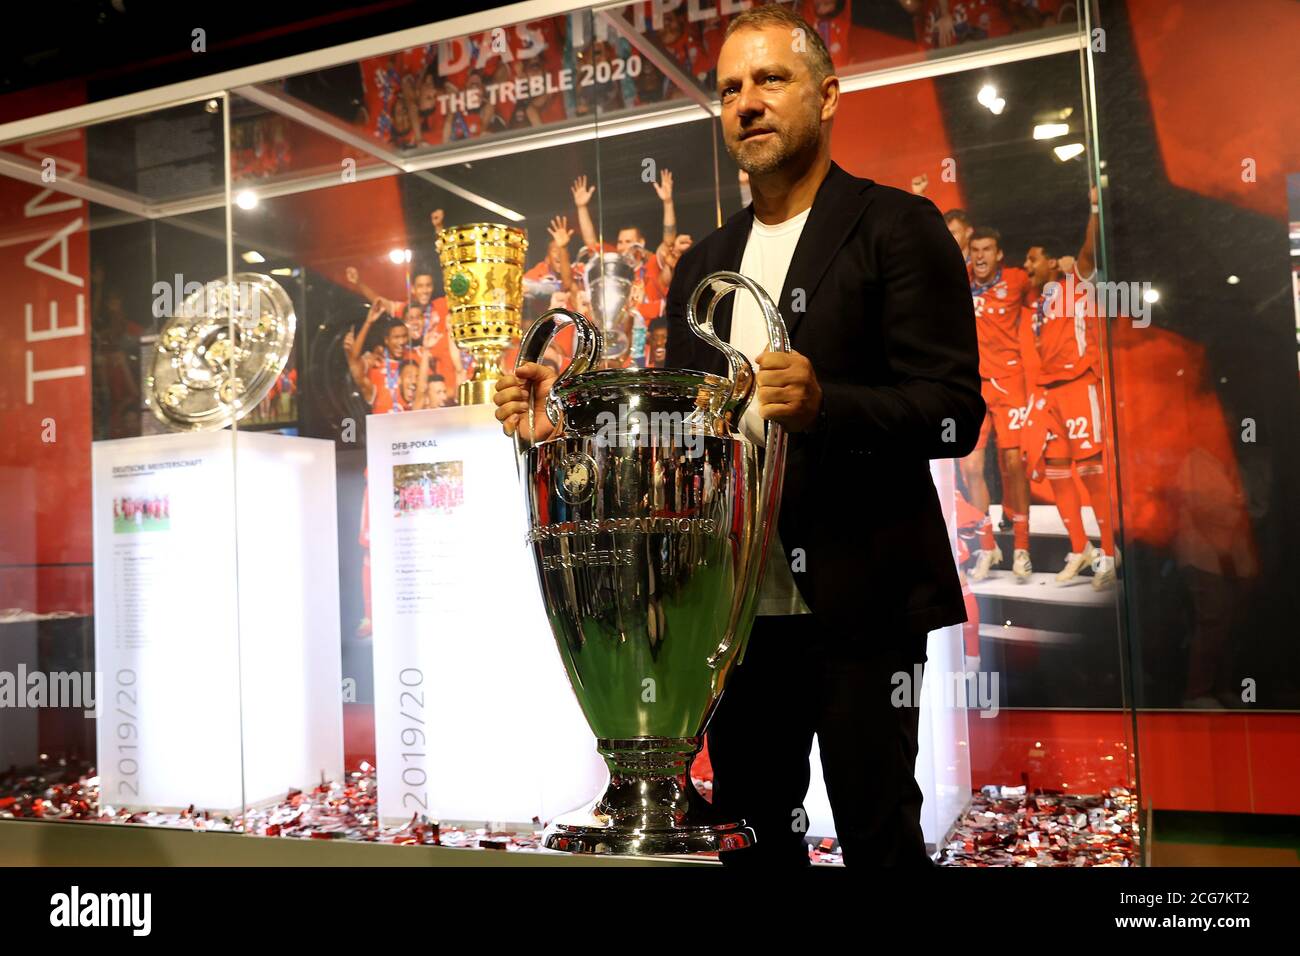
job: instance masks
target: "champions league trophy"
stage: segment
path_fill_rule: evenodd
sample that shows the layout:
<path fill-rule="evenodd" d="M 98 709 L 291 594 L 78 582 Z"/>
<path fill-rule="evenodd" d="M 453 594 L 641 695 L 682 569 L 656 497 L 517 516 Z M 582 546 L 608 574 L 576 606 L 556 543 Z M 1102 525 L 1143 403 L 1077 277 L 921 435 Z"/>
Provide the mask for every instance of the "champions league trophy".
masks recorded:
<path fill-rule="evenodd" d="M 591 258 L 584 271 L 584 280 L 591 298 L 592 309 L 600 322 L 604 346 L 603 361 L 611 367 L 623 367 L 632 345 L 632 309 L 630 297 L 635 277 L 634 268 L 619 254 L 608 252 Z"/>
<path fill-rule="evenodd" d="M 442 229 L 437 238 L 437 247 L 443 270 L 452 338 L 460 349 L 470 352 L 475 363 L 472 378 L 458 387 L 458 404 L 465 405 L 490 403 L 497 379 L 501 376 L 500 360 L 503 352 L 518 341 L 521 327 L 524 264 L 528 242 L 524 230 L 500 224 L 472 223 Z"/>
<path fill-rule="evenodd" d="M 587 808 L 557 817 L 543 835 L 545 847 L 572 852 L 644 855 L 701 853 L 749 846 L 755 838 L 743 821 L 721 819 L 690 783 L 689 768 L 729 677 L 741 660 L 755 614 L 756 596 L 779 505 L 787 437 L 778 424 L 768 421 L 765 459 L 760 477 L 758 449 L 740 434 L 740 419 L 755 393 L 755 371 L 744 355 L 715 335 L 712 323 L 715 307 L 729 293 L 742 288 L 758 300 L 767 326 L 772 351 L 789 350 L 783 318 L 760 286 L 735 272 L 715 272 L 696 286 L 685 314 L 691 331 L 726 355 L 728 376 L 673 369 L 601 369 L 603 333 L 582 314 L 553 308 L 529 328 L 517 361 L 537 361 L 566 316 L 576 326 L 574 359 L 553 384 L 544 410 L 556 429 L 552 438 L 528 447 L 516 432 L 530 521 L 528 536 L 548 617 L 565 669 L 611 775 L 607 788 Z M 702 323 L 696 307 L 707 296 Z"/>
<path fill-rule="evenodd" d="M 270 276 L 252 273 L 235 273 L 233 284 L 217 278 L 187 296 L 174 316 L 169 318 L 158 337 L 152 370 L 146 378 L 145 400 L 160 421 L 176 430 L 219 429 L 244 417 L 262 401 L 285 369 L 294 340 L 296 316 L 288 293 Z"/>

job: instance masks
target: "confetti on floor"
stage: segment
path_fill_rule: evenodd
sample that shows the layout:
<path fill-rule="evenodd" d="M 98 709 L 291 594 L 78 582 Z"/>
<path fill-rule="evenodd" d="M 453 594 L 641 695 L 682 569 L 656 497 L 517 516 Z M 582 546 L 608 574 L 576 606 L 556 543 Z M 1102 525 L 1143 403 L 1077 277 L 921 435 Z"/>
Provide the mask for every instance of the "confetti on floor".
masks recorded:
<path fill-rule="evenodd" d="M 531 830 L 452 826 L 416 817 L 400 828 L 380 827 L 377 812 L 377 791 L 374 767 L 364 763 L 342 781 L 327 781 L 307 791 L 291 790 L 284 799 L 267 807 L 251 808 L 242 816 L 215 816 L 194 806 L 182 812 L 138 811 L 99 805 L 99 779 L 55 764 L 28 771 L 0 773 L 0 817 L 103 822 L 253 834 L 292 839 L 336 839 L 409 845 L 432 845 L 502 851 L 538 851 L 543 824 L 535 819 Z M 1045 791 L 1027 795 L 1025 788 L 987 787 L 976 793 L 937 861 L 941 866 L 1129 866 L 1137 864 L 1138 844 L 1133 796 L 1129 790 L 1114 789 L 1093 797 Z M 813 863 L 840 866 L 844 861 L 837 840 L 813 838 L 808 847 Z M 710 783 L 700 780 L 701 789 L 707 792 Z"/>
<path fill-rule="evenodd" d="M 1139 852 L 1135 799 L 1130 790 L 1115 788 L 1098 795 L 1085 796 L 1049 791 L 1027 794 L 1025 788 L 987 786 L 973 796 L 970 807 L 958 821 L 937 862 L 942 866 L 1132 866 L 1138 864 Z"/>

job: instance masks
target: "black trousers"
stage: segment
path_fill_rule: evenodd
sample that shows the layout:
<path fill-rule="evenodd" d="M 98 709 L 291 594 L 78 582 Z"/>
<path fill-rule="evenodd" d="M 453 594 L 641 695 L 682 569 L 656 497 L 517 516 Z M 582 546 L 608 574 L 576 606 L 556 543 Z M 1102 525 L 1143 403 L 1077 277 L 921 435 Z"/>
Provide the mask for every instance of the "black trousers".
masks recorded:
<path fill-rule="evenodd" d="M 916 665 L 925 663 L 926 634 L 848 633 L 824 626 L 815 615 L 757 618 L 743 664 L 737 668 L 709 725 L 707 737 L 713 772 L 713 805 L 725 814 L 744 818 L 755 831 L 754 846 L 719 854 L 722 863 L 734 866 L 807 866 L 805 798 L 810 780 L 810 754 L 814 733 L 818 736 L 824 778 L 844 861 L 855 865 L 930 866 L 919 822 L 923 796 L 913 774 L 918 750 L 919 696 L 908 694 L 906 706 L 894 706 L 897 672 L 907 674 L 910 687 Z"/>

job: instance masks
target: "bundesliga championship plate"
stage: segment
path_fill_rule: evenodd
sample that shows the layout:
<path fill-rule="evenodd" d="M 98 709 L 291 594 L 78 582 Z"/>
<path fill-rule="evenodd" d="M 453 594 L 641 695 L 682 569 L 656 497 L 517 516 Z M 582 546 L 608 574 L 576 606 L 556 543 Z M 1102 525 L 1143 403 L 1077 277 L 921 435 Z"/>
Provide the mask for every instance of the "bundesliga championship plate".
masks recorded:
<path fill-rule="evenodd" d="M 686 310 L 689 327 L 727 357 L 728 376 L 669 369 L 602 369 L 602 330 L 580 314 L 559 308 L 546 313 L 527 331 L 518 361 L 536 361 L 566 317 L 576 326 L 574 359 L 552 386 L 545 411 L 557 430 L 550 439 L 519 450 L 529 518 L 528 538 L 550 624 L 564 667 L 611 775 L 607 788 L 589 806 L 555 819 L 543 835 L 545 847 L 573 852 L 644 855 L 705 853 L 747 846 L 754 838 L 744 821 L 721 819 L 690 783 L 689 768 L 731 673 L 739 663 L 753 622 L 757 592 L 780 499 L 787 436 L 778 424 L 768 422 L 764 465 L 760 474 L 758 448 L 740 434 L 740 420 L 756 389 L 754 369 L 744 355 L 717 337 L 711 322 L 718 301 L 735 290 L 745 290 L 760 302 L 773 351 L 789 350 L 783 319 L 761 287 L 737 273 L 717 272 L 697 285 Z M 707 296 L 703 323 L 697 319 L 697 306 Z"/>
<path fill-rule="evenodd" d="M 216 278 L 186 297 L 175 315 L 169 318 L 158 337 L 152 369 L 146 380 L 146 402 L 159 420 L 174 430 L 219 429 L 244 417 L 269 393 L 286 366 L 294 340 L 296 316 L 288 293 L 270 276 L 252 273 L 235 273 L 233 283 Z"/>

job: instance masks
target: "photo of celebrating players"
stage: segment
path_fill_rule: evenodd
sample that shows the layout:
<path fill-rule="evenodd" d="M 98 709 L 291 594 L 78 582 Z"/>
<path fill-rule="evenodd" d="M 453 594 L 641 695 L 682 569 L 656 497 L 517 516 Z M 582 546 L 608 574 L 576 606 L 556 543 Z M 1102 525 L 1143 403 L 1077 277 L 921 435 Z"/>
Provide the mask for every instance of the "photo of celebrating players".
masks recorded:
<path fill-rule="evenodd" d="M 426 464 L 406 464 L 393 466 L 393 505 L 395 517 L 453 513 L 464 504 L 463 461 L 448 461 Z"/>
<path fill-rule="evenodd" d="M 142 532 L 164 531 L 170 529 L 170 496 L 166 494 L 155 494 L 117 497 L 113 498 L 113 529 L 115 534 L 132 534 Z"/>
<path fill-rule="evenodd" d="M 1021 267 L 1009 263 L 1002 234 L 992 226 L 973 224 L 963 209 L 948 209 L 944 218 L 966 261 L 978 335 L 982 392 L 988 409 L 975 451 L 958 462 L 966 499 L 979 519 L 964 535 L 975 542 L 968 580 L 979 583 L 1007 564 L 996 538 L 986 471 L 986 452 L 992 438 L 997 450 L 996 464 L 1002 487 L 1001 520 L 1011 524 L 1014 539 L 1009 572 L 1015 582 L 1028 583 L 1034 571 L 1030 553 L 1031 481 L 1050 485 L 1054 506 L 1069 538 L 1070 549 L 1051 583 L 1063 587 L 1083 583 L 1082 572 L 1091 571 L 1091 586 L 1099 591 L 1114 586 L 1117 562 L 1104 454 L 1107 431 L 1099 338 L 1097 298 L 1090 285 L 1096 278 L 1097 203 L 1095 187 L 1091 193 L 1092 211 L 1079 247 L 1062 246 L 1059 240 L 1035 236 L 1022 240 L 1025 250 Z M 1085 529 L 1082 506 L 1086 495 L 1099 538 L 1095 545 Z"/>

